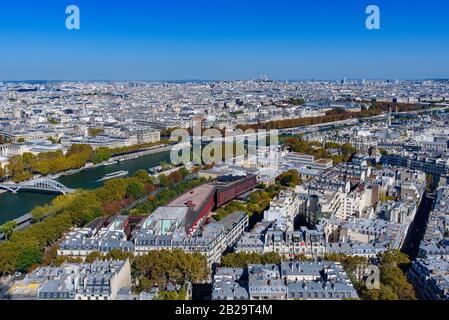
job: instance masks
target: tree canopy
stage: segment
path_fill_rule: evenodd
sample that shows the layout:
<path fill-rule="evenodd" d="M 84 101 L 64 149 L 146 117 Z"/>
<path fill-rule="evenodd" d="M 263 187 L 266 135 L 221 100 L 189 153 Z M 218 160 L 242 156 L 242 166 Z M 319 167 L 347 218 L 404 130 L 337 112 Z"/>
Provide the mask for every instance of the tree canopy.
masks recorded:
<path fill-rule="evenodd" d="M 351 158 L 357 151 L 357 149 L 348 143 L 342 145 L 335 143 L 326 143 L 324 147 L 321 147 L 321 144 L 314 142 L 309 142 L 304 140 L 300 137 L 296 136 L 297 137 L 288 137 L 283 140 L 285 145 L 289 148 L 294 152 L 296 152 L 311 155 L 315 157 L 315 160 L 322 159 L 329 159 L 333 160 L 335 164 L 343 162 L 348 162 Z M 339 153 L 333 155 L 330 153 L 330 149 L 336 149 Z"/>
<path fill-rule="evenodd" d="M 301 182 L 301 181 L 298 171 L 293 169 L 283 173 L 276 179 L 277 183 L 285 187 L 288 187 L 293 188 L 302 183 Z"/>
<path fill-rule="evenodd" d="M 13 233 L 13 232 L 17 225 L 17 223 L 13 221 L 8 221 L 10 222 L 7 222 L 1 226 L 0 227 L 0 233 L 5 234 L 3 235 L 7 238 L 5 239 L 9 239 Z"/>
<path fill-rule="evenodd" d="M 369 108 L 362 108 L 362 110 L 358 112 L 350 112 L 346 111 L 337 113 L 335 112 L 330 112 L 324 116 L 316 117 L 311 117 L 292 119 L 286 119 L 254 124 L 244 125 L 240 125 L 237 127 L 243 130 L 251 129 L 255 130 L 262 129 L 270 130 L 271 129 L 282 129 L 327 123 L 351 119 L 378 116 L 378 115 L 388 113 L 391 108 L 396 108 L 397 106 L 399 112 L 406 112 L 422 110 L 427 107 L 423 105 L 401 104 L 392 103 L 373 102 Z"/>
<path fill-rule="evenodd" d="M 198 253 L 190 254 L 180 250 L 167 251 L 166 249 L 161 251 L 151 251 L 146 255 L 135 257 L 132 265 L 134 277 L 139 279 L 138 290 L 147 291 L 154 286 L 165 287 L 168 283 L 185 284 L 186 282 L 199 283 L 205 280 L 209 274 L 209 270 L 206 257 Z"/>
<path fill-rule="evenodd" d="M 159 141 L 159 142 L 140 144 L 126 147 L 114 148 L 101 147 L 94 150 L 90 145 L 84 144 L 75 144 L 70 147 L 65 155 L 60 150 L 53 152 L 47 152 L 36 155 L 29 153 L 25 153 L 22 155 L 18 155 L 11 158 L 7 167 L 7 171 L 14 182 L 22 182 L 30 179 L 36 174 L 44 176 L 53 175 L 62 172 L 74 169 L 80 169 L 90 162 L 97 164 L 101 163 L 110 159 L 111 157 L 135 152 L 151 148 L 167 143 L 167 141 Z"/>
<path fill-rule="evenodd" d="M 380 254 L 378 258 L 379 262 L 380 276 L 380 289 L 368 290 L 363 282 L 357 285 L 359 293 L 362 299 L 369 300 L 416 300 L 416 294 L 414 288 L 407 280 L 406 274 L 411 263 L 409 257 L 397 250 L 393 250 Z"/>
<path fill-rule="evenodd" d="M 282 257 L 277 253 L 267 253 L 263 254 L 253 253 L 245 253 L 233 253 L 223 256 L 221 260 L 221 264 L 223 267 L 240 268 L 244 268 L 251 264 L 280 264 L 282 261 Z"/>

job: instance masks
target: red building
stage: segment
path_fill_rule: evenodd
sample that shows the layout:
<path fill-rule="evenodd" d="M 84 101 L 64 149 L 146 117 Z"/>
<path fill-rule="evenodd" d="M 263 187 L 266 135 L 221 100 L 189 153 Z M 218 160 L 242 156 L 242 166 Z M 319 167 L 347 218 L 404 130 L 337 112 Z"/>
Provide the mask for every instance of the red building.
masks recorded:
<path fill-rule="evenodd" d="M 249 175 L 247 176 L 223 176 L 218 178 L 216 182 L 200 186 L 182 195 L 168 204 L 168 207 L 187 207 L 191 208 L 186 218 L 185 224 L 187 233 L 191 235 L 195 233 L 206 221 L 210 217 L 210 213 L 214 210 L 235 199 L 239 196 L 249 191 L 257 185 L 257 177 L 253 175 Z"/>
<path fill-rule="evenodd" d="M 215 198 L 216 209 L 235 199 L 239 196 L 249 191 L 254 188 L 257 184 L 257 177 L 254 175 L 249 175 L 245 177 L 243 176 L 227 176 L 221 177 L 213 184 L 216 186 L 217 190 Z"/>

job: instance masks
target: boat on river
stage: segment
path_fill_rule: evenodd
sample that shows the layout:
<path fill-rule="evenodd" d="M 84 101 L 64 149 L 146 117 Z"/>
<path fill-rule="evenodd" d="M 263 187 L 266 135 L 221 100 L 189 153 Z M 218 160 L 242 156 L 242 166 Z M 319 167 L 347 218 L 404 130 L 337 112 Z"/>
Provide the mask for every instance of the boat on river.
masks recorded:
<path fill-rule="evenodd" d="M 119 171 L 115 172 L 107 174 L 101 179 L 98 181 L 104 181 L 112 179 L 124 177 L 129 175 L 129 171 Z"/>

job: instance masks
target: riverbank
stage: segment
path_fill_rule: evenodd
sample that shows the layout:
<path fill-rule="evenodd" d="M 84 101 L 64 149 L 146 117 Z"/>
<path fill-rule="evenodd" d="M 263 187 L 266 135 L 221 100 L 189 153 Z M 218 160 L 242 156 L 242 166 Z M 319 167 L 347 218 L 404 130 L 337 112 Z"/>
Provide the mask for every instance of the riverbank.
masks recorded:
<path fill-rule="evenodd" d="M 31 225 L 32 217 L 33 216 L 29 213 L 18 218 L 13 220 L 16 224 L 16 229 L 15 227 L 14 231 L 19 231 L 24 229 Z M 5 240 L 5 238 L 4 234 L 0 233 L 0 242 Z"/>
<path fill-rule="evenodd" d="M 108 160 L 98 164 L 88 163 L 84 167 L 79 169 L 75 169 L 59 173 L 55 175 L 49 176 L 48 178 L 55 180 L 61 177 L 65 176 L 69 176 L 89 169 L 93 169 L 102 167 L 109 166 L 125 161 L 134 160 L 144 156 L 154 154 L 166 152 L 172 149 L 173 145 L 165 145 L 145 150 L 133 152 L 126 155 L 120 155 L 112 157 Z"/>
<path fill-rule="evenodd" d="M 139 153 L 137 159 L 132 159 L 120 161 L 116 161 L 107 165 L 103 164 L 81 169 L 76 172 L 58 176 L 57 181 L 70 188 L 75 189 L 84 189 L 91 190 L 102 186 L 103 182 L 98 181 L 107 174 L 119 171 L 129 171 L 129 175 L 133 175 L 139 170 L 147 170 L 159 166 L 161 162 L 168 162 L 170 158 L 170 154 L 171 146 L 164 147 L 145 151 Z M 8 221 L 20 218 L 30 212 L 36 207 L 51 203 L 51 201 L 58 195 L 24 192 L 16 194 L 8 193 L 0 194 L 0 225 Z M 123 160 L 123 155 L 119 157 Z"/>

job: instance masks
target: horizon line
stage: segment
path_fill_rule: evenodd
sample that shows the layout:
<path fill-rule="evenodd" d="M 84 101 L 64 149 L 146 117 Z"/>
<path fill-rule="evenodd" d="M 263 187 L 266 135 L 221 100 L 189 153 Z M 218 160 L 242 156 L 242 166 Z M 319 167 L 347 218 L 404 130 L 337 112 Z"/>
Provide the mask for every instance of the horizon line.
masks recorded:
<path fill-rule="evenodd" d="M 313 78 L 291 79 L 267 79 L 267 80 L 258 78 L 244 79 L 194 79 L 196 78 L 188 79 L 164 79 L 166 80 L 158 79 L 88 79 L 84 80 L 78 79 L 29 79 L 5 80 L 0 78 L 0 82 L 14 83 L 15 82 L 227 82 L 250 81 L 280 82 L 290 81 L 292 82 L 315 81 L 327 81 L 331 82 L 344 80 L 349 81 L 385 81 L 389 80 L 410 81 L 427 81 L 431 80 L 436 81 L 449 81 L 449 77 L 429 77 L 407 78 L 348 78 L 343 77 L 339 78 L 328 79 L 320 78 Z"/>

